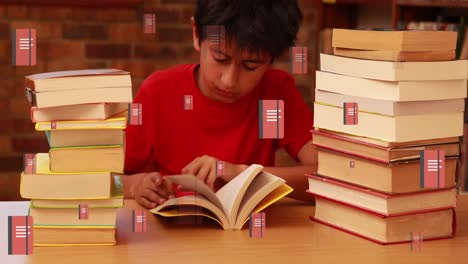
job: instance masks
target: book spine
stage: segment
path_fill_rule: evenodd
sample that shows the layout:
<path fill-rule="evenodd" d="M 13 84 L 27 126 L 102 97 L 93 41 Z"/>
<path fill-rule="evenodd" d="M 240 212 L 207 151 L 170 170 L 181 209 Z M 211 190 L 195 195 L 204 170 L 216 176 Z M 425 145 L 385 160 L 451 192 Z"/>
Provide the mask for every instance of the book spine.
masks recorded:
<path fill-rule="evenodd" d="M 356 236 L 367 240 L 381 245 L 385 245 L 400 244 L 412 242 L 409 240 L 400 241 L 392 242 L 386 242 L 374 239 L 358 233 L 338 226 L 329 223 L 316 218 L 310 215 L 309 219 L 311 220 L 319 223 L 336 229 Z M 424 240 L 424 241 L 437 240 L 453 238 L 453 234 L 449 236 L 443 236 L 425 239 Z"/>
<path fill-rule="evenodd" d="M 259 133 L 258 138 L 263 138 L 263 122 L 264 124 L 263 115 L 263 100 L 259 100 L 258 114 L 259 126 Z"/>
<path fill-rule="evenodd" d="M 8 255 L 12 255 L 13 249 L 13 232 L 12 227 L 13 225 L 12 220 L 12 216 L 8 216 Z"/>

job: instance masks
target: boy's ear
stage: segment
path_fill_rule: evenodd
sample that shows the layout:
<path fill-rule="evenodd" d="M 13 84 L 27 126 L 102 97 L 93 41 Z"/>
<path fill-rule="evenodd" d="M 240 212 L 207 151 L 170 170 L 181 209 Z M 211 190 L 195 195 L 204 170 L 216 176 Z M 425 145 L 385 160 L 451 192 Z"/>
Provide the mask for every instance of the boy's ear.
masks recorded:
<path fill-rule="evenodd" d="M 199 33 L 196 26 L 194 17 L 192 15 L 191 20 L 192 31 L 193 37 L 193 41 L 194 49 L 198 52 L 200 52 L 199 35 Z"/>

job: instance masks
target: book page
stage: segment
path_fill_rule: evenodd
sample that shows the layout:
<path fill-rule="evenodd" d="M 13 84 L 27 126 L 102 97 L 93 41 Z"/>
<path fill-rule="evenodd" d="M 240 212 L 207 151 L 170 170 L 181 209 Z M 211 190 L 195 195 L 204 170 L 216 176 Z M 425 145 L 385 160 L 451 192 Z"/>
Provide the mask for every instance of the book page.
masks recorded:
<path fill-rule="evenodd" d="M 85 76 L 108 75 L 124 75 L 129 74 L 129 72 L 113 69 L 89 69 L 85 70 L 78 70 L 58 71 L 52 72 L 42 73 L 26 76 L 27 79 L 33 80 L 37 80 L 54 78 L 58 78 L 74 76 Z"/>
<path fill-rule="evenodd" d="M 211 190 L 209 186 L 195 176 L 186 174 L 182 174 L 180 175 L 176 175 L 166 176 L 173 182 L 182 186 L 186 189 L 191 190 L 189 191 L 194 191 L 205 197 L 221 210 L 224 211 L 223 205 L 222 203 L 215 193 Z"/>
<path fill-rule="evenodd" d="M 219 199 L 223 205 L 226 216 L 229 222 L 232 226 L 234 225 L 238 210 L 242 199 L 248 187 L 252 181 L 262 170 L 264 166 L 253 164 L 217 191 L 216 195 Z"/>
<path fill-rule="evenodd" d="M 274 190 L 274 191 L 270 193 L 261 201 L 256 206 L 251 212 L 256 213 L 261 211 L 270 205 L 274 203 L 279 200 L 294 190 L 291 187 L 286 184 L 282 184 L 282 185 Z M 242 221 L 238 221 L 240 222 L 236 224 L 235 229 L 241 229 L 244 224 L 249 220 L 249 217 L 247 217 Z"/>
<path fill-rule="evenodd" d="M 224 229 L 229 229 L 229 224 L 225 216 L 223 211 L 201 195 L 191 195 L 189 196 L 185 196 L 172 199 L 166 201 L 166 202 L 151 210 L 150 211 L 151 213 L 166 216 L 164 212 L 168 209 L 172 209 L 173 207 L 187 205 L 194 205 L 199 206 L 208 210 L 214 214 L 222 225 Z M 177 214 L 181 216 L 188 215 L 189 211 L 180 210 Z M 172 210 L 171 216 L 176 216 Z"/>
<path fill-rule="evenodd" d="M 267 172 L 263 171 L 254 179 L 248 188 L 243 198 L 239 208 L 239 212 L 236 219 L 235 225 L 237 226 L 244 221 L 261 200 L 265 198 L 268 194 L 272 192 L 280 186 L 286 182 L 284 180 L 274 175 Z"/>
<path fill-rule="evenodd" d="M 193 206 L 185 205 L 183 206 L 178 206 L 178 208 L 170 208 L 160 211 L 153 213 L 164 217 L 173 217 L 194 216 L 201 216 L 209 218 L 215 221 L 221 225 L 225 230 L 228 226 L 224 227 L 222 222 L 216 218 L 216 216 L 211 214 L 208 212 L 199 210 L 196 206 Z"/>

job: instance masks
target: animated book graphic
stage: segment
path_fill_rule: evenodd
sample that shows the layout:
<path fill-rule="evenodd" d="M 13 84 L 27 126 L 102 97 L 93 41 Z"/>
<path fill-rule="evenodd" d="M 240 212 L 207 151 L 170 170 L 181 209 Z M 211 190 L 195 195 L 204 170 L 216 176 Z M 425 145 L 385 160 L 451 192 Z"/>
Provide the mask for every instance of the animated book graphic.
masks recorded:
<path fill-rule="evenodd" d="M 142 125 L 143 121 L 142 112 L 142 104 L 138 103 L 133 103 L 128 105 L 128 115 L 127 119 L 128 125 Z"/>
<path fill-rule="evenodd" d="M 284 100 L 259 100 L 259 138 L 266 139 L 276 139 L 284 137 L 284 121 L 285 117 L 284 108 Z"/>
<path fill-rule="evenodd" d="M 261 212 L 257 213 L 251 213 L 250 217 L 249 226 L 249 236 L 252 238 L 263 238 L 264 235 L 265 237 L 266 223 L 266 216 L 265 212 Z"/>
<path fill-rule="evenodd" d="M 225 229 L 241 229 L 249 219 L 250 214 L 259 212 L 273 203 L 290 193 L 293 190 L 282 179 L 264 171 L 262 165 L 252 165 L 225 185 L 215 193 L 208 186 L 192 175 L 180 175 L 168 176 L 172 182 L 181 185 L 188 190 L 196 191 L 198 194 L 179 197 L 169 200 L 165 203 L 151 210 L 151 213 L 166 217 L 174 217 L 188 215 L 199 215 L 207 217 L 216 221 Z M 202 207 L 202 211 L 196 209 Z M 182 209 L 177 209 L 177 207 L 182 207 Z"/>
<path fill-rule="evenodd" d="M 152 13 L 148 14 L 144 14 L 143 19 L 143 30 L 145 34 L 152 34 L 156 33 L 156 14 Z"/>
<path fill-rule="evenodd" d="M 36 47 L 37 49 L 36 29 L 30 28 L 26 29 L 14 29 L 12 32 L 12 64 L 18 66 L 32 66 L 36 65 Z"/>
<path fill-rule="evenodd" d="M 183 100 L 183 109 L 186 110 L 193 110 L 193 96 L 191 95 L 184 95 Z"/>
<path fill-rule="evenodd" d="M 307 72 L 307 48 L 305 47 L 291 47 L 290 50 L 290 68 L 291 68 L 290 72 L 293 74 L 306 74 Z"/>
<path fill-rule="evenodd" d="M 89 213 L 89 209 L 87 204 L 79 204 L 78 209 L 78 219 L 88 219 Z"/>
<path fill-rule="evenodd" d="M 146 210 L 132 210 L 132 232 L 138 232 L 136 233 L 146 232 L 147 230 L 147 219 Z"/>
<path fill-rule="evenodd" d="M 222 52 L 224 52 L 225 47 L 226 43 L 226 36 L 225 27 L 220 25 L 209 25 L 205 27 L 206 29 L 207 37 L 210 46 Z"/>
<path fill-rule="evenodd" d="M 420 156 L 420 182 L 421 188 L 445 188 L 445 174 L 446 170 L 445 163 L 445 151 L 437 149 L 435 150 L 422 150 Z"/>
<path fill-rule="evenodd" d="M 29 216 L 8 216 L 8 255 L 31 255 L 33 252 L 33 217 Z"/>
<path fill-rule="evenodd" d="M 343 103 L 343 112 L 344 118 L 343 116 L 343 121 L 345 125 L 354 125 L 358 124 L 358 118 L 359 114 L 358 109 L 358 103 L 354 102 L 347 102 Z"/>
<path fill-rule="evenodd" d="M 216 160 L 215 163 L 216 175 L 217 179 L 218 177 L 222 177 L 224 174 L 224 161 L 220 160 Z"/>

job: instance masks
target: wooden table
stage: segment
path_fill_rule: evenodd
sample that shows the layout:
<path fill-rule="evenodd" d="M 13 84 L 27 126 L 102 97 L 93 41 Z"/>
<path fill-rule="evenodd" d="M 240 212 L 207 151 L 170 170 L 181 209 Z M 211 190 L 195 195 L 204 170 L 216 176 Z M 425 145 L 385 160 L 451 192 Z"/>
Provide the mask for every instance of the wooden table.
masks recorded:
<path fill-rule="evenodd" d="M 423 242 L 421 251 L 411 251 L 409 244 L 381 246 L 309 220 L 308 216 L 314 213 L 314 206 L 286 198 L 266 210 L 266 220 L 267 226 L 264 239 L 250 239 L 247 227 L 240 231 L 224 231 L 215 223 L 207 220 L 201 225 L 182 225 L 171 220 L 150 215 L 148 222 L 148 231 L 144 233 L 131 233 L 131 210 L 139 207 L 133 200 L 127 200 L 124 207 L 118 212 L 118 246 L 96 247 L 35 247 L 32 256 L 7 256 L 7 227 L 6 223 L 8 215 L 24 215 L 27 210 L 27 202 L 0 202 L 0 263 L 45 263 L 49 264 L 86 263 L 112 264 L 125 263 L 224 263 L 284 263 L 288 264 L 299 263 L 414 263 L 468 263 L 468 196 L 460 196 L 457 211 L 458 228 L 456 239 Z"/>

